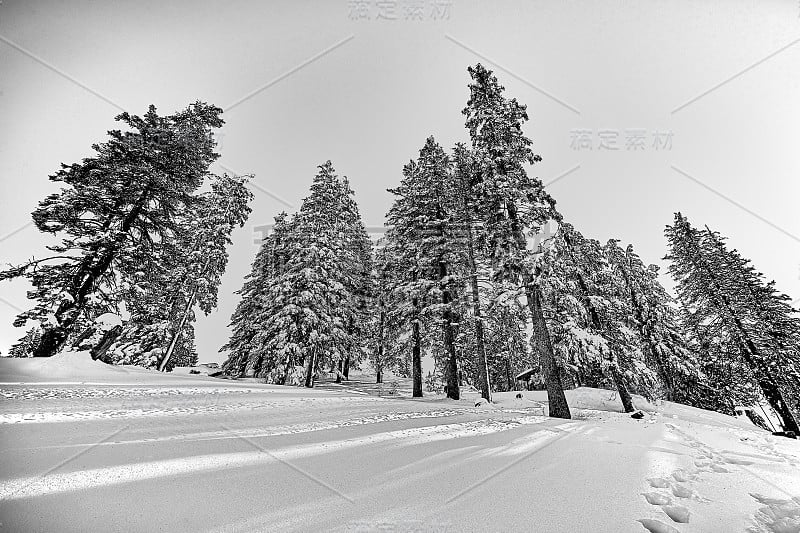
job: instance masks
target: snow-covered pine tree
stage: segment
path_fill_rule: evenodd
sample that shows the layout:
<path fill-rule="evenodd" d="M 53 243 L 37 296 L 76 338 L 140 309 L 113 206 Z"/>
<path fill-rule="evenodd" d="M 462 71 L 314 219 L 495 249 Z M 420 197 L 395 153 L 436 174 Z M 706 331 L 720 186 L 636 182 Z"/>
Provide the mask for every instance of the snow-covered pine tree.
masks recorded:
<path fill-rule="evenodd" d="M 36 326 L 29 329 L 23 337 L 9 349 L 8 356 L 11 357 L 31 357 L 33 354 L 41 336 L 41 329 L 37 326 Z"/>
<path fill-rule="evenodd" d="M 555 202 L 545 191 L 541 180 L 528 176 L 524 166 L 542 160 L 531 149 L 532 141 L 522 132 L 522 126 L 528 119 L 525 107 L 513 99 L 507 99 L 503 94 L 504 89 L 491 72 L 481 65 L 468 68 L 471 77 L 469 101 L 462 112 L 466 117 L 466 126 L 470 134 L 473 156 L 477 168 L 472 180 L 471 197 L 476 199 L 477 221 L 481 223 L 487 236 L 493 266 L 497 270 L 498 278 L 520 285 L 524 288 L 533 323 L 533 339 L 540 358 L 547 387 L 551 417 L 571 418 L 561 382 L 561 371 L 555 360 L 547 328 L 541 308 L 541 291 L 527 243 L 526 234 L 536 233 L 548 220 L 560 218 L 555 209 Z"/>
<path fill-rule="evenodd" d="M 299 238 L 287 265 L 288 282 L 301 293 L 288 301 L 296 305 L 299 312 L 296 316 L 297 327 L 303 333 L 301 349 L 306 363 L 306 386 L 313 387 L 314 377 L 319 369 L 333 366 L 346 359 L 358 346 L 358 339 L 353 328 L 362 307 L 362 300 L 371 267 L 363 263 L 370 257 L 365 252 L 371 245 L 347 179 L 338 179 L 330 161 L 319 167 L 320 171 L 312 184 L 310 196 L 305 199 L 298 214 L 295 232 Z"/>
<path fill-rule="evenodd" d="M 686 338 L 680 330 L 678 311 L 674 300 L 658 280 L 658 267 L 654 265 L 646 266 L 634 250 L 633 245 L 629 245 L 623 250 L 616 239 L 610 239 L 604 247 L 606 257 L 612 270 L 619 297 L 629 324 L 638 335 L 648 367 L 655 369 L 658 374 L 666 399 L 696 406 L 701 396 L 705 396 L 707 391 L 699 390 L 706 387 L 704 376 L 697 362 L 695 354 L 690 350 Z"/>
<path fill-rule="evenodd" d="M 529 348 L 529 341 L 527 333 L 528 313 L 521 298 L 520 290 L 508 291 L 504 284 L 492 284 L 486 289 L 488 293 L 485 299 L 491 303 L 486 309 L 486 335 L 487 353 L 491 354 L 488 363 L 493 390 L 515 390 L 516 381 L 515 376 L 531 367 L 534 363 Z"/>
<path fill-rule="evenodd" d="M 548 297 L 545 307 L 552 303 L 553 309 L 547 310 L 554 322 L 553 329 L 559 342 L 557 348 L 576 371 L 576 379 L 592 386 L 604 385 L 606 373 L 617 391 L 626 413 L 634 410 L 629 388 L 632 380 L 645 381 L 637 388 L 647 390 L 645 377 L 649 374 L 642 361 L 638 339 L 628 325 L 627 315 L 614 285 L 614 278 L 598 241 L 584 238 L 571 224 L 562 221 L 546 256 L 552 262 L 545 284 Z"/>
<path fill-rule="evenodd" d="M 454 329 L 457 321 L 452 292 L 458 281 L 463 258 L 455 212 L 458 202 L 457 184 L 452 177 L 449 157 L 433 137 L 429 137 L 419 154 L 419 158 L 405 166 L 400 186 L 389 190 L 396 198 L 387 216 L 387 223 L 393 227 L 388 236 L 393 242 L 388 249 L 399 255 L 393 259 L 396 265 L 404 265 L 404 273 L 394 273 L 399 282 L 395 289 L 406 294 L 411 302 L 412 373 L 415 396 L 422 396 L 421 343 L 421 319 L 428 316 L 441 325 L 443 352 L 442 357 L 447 397 L 459 399 L 458 368 Z"/>
<path fill-rule="evenodd" d="M 342 363 L 342 376 L 348 380 L 350 367 L 356 367 L 368 356 L 370 331 L 369 324 L 371 304 L 375 296 L 374 281 L 372 275 L 374 269 L 373 246 L 363 222 L 348 180 L 345 176 L 342 180 L 345 196 L 345 245 L 348 249 L 347 255 L 349 268 L 345 286 L 351 297 L 352 308 L 347 324 L 351 347 L 346 353 Z"/>
<path fill-rule="evenodd" d="M 413 377 L 412 360 L 417 346 L 420 354 L 429 349 L 426 343 L 430 337 L 420 324 L 420 335 L 413 335 L 414 329 L 412 325 L 416 320 L 419 325 L 419 306 L 414 304 L 415 299 L 419 303 L 418 293 L 426 293 L 430 290 L 427 284 L 423 290 L 418 290 L 413 281 L 415 273 L 407 262 L 406 250 L 400 239 L 395 236 L 393 227 L 389 229 L 379 243 L 376 259 L 376 269 L 379 273 L 376 289 L 383 311 L 380 317 L 382 348 L 377 347 L 380 351 L 380 364 L 375 367 L 382 371 L 390 370 L 404 377 Z"/>
<path fill-rule="evenodd" d="M 699 334 L 707 354 L 716 359 L 715 366 L 725 365 L 721 354 L 733 355 L 745 363 L 767 401 L 780 418 L 785 431 L 800 432 L 791 400 L 794 396 L 799 379 L 800 359 L 797 348 L 800 328 L 800 321 L 788 303 L 789 298 L 776 292 L 772 283 L 765 283 L 763 277 L 735 250 L 729 250 L 718 233 L 694 228 L 682 214 L 676 213 L 673 225 L 667 227 L 665 231 L 669 244 L 670 273 L 676 281 L 679 300 L 686 310 L 685 316 L 690 328 Z"/>
<path fill-rule="evenodd" d="M 751 334 L 762 356 L 763 363 L 754 362 L 774 377 L 789 415 L 793 418 L 795 428 L 800 422 L 800 314 L 792 307 L 790 296 L 777 292 L 774 281 L 766 282 L 763 274 L 759 272 L 735 249 L 729 250 L 725 244 L 726 239 L 706 226 L 703 234 L 711 249 L 725 266 L 725 271 L 733 273 L 733 278 L 727 281 L 736 292 L 746 295 L 748 303 L 739 302 L 743 309 L 750 311 L 752 317 L 749 321 L 753 325 Z"/>
<path fill-rule="evenodd" d="M 478 162 L 472 151 L 462 143 L 458 143 L 454 148 L 453 154 L 454 164 L 453 174 L 458 187 L 457 218 L 462 231 L 465 254 L 465 272 L 467 280 L 466 290 L 469 295 L 471 317 L 470 324 L 473 336 L 472 349 L 474 362 L 470 365 L 473 369 L 472 373 L 481 392 L 481 396 L 491 402 L 491 381 L 486 342 L 485 326 L 482 308 L 478 259 L 480 236 L 486 241 L 485 236 L 477 230 L 483 226 L 478 221 L 481 215 L 478 207 L 481 201 L 479 197 L 482 180 Z"/>
<path fill-rule="evenodd" d="M 228 375 L 263 377 L 270 383 L 285 384 L 287 376 L 292 369 L 289 359 L 281 360 L 274 353 L 265 351 L 262 346 L 253 341 L 263 326 L 260 320 L 279 309 L 272 306 L 284 288 L 280 283 L 289 255 L 293 222 L 284 211 L 275 216 L 273 229 L 264 239 L 252 265 L 251 271 L 246 277 L 242 288 L 235 292 L 242 297 L 231 318 L 232 335 L 229 340 L 219 351 L 229 354 L 221 369 Z"/>
<path fill-rule="evenodd" d="M 166 306 L 177 310 L 178 321 L 171 324 L 169 342 L 159 364 L 159 370 L 165 370 L 185 326 L 194 320 L 193 310 L 196 304 L 207 316 L 217 305 L 218 289 L 228 261 L 227 247 L 231 244 L 231 233 L 237 227 L 243 227 L 251 211 L 249 206 L 254 194 L 245 186 L 250 177 L 231 177 L 224 173 L 223 177 L 213 176 L 210 192 L 200 195 L 191 207 L 182 225 L 185 231 L 179 245 L 180 269 L 172 274 L 172 292 Z"/>
<path fill-rule="evenodd" d="M 310 194 L 304 201 L 298 213 L 278 231 L 277 224 L 270 243 L 275 247 L 271 253 L 263 247 L 254 266 L 254 272 L 243 290 L 243 301 L 233 318 L 234 336 L 224 348 L 232 353 L 224 366 L 227 372 L 243 372 L 266 377 L 272 381 L 299 384 L 297 366 L 305 367 L 302 384 L 312 388 L 317 373 L 324 368 L 336 367 L 361 350 L 363 339 L 359 324 L 365 310 L 364 300 L 369 293 L 370 243 L 347 180 L 337 177 L 330 161 L 318 167 L 319 171 L 312 184 Z M 268 267 L 271 258 L 280 261 L 280 269 Z"/>
<path fill-rule="evenodd" d="M 227 264 L 227 249 L 233 229 L 244 224 L 250 212 L 248 204 L 253 195 L 246 187 L 247 177 L 211 176 L 211 190 L 194 196 L 183 211 L 175 214 L 174 233 L 152 246 L 149 254 L 131 254 L 131 259 L 120 261 L 117 270 L 121 273 L 120 293 L 129 317 L 119 332 L 119 337 L 112 340 L 104 354 L 94 353 L 108 362 L 120 364 L 134 364 L 166 370 L 174 366 L 173 353 L 181 354 L 182 363 L 193 363 L 192 354 L 196 353 L 193 342 L 194 309 L 197 305 L 206 315 L 216 307 L 218 287 Z M 147 257 L 148 265 L 142 264 L 138 257 Z"/>
<path fill-rule="evenodd" d="M 713 410 L 733 416 L 737 406 L 748 406 L 760 404 L 763 396 L 752 372 L 739 353 L 740 347 L 737 341 L 713 325 L 706 327 L 693 320 L 687 309 L 682 306 L 679 310 L 679 323 L 686 337 L 689 350 L 697 356 L 697 362 L 704 379 L 696 383 L 687 403 L 697 407 Z M 691 380 L 687 385 L 692 386 Z"/>
<path fill-rule="evenodd" d="M 173 215 L 183 210 L 207 173 L 209 165 L 217 158 L 211 129 L 222 127 L 221 109 L 198 101 L 184 110 L 170 116 L 159 116 L 152 105 L 143 117 L 123 113 L 116 117 L 128 127 L 128 131 L 110 130 L 108 141 L 93 145 L 96 155 L 66 166 L 49 178 L 65 187 L 43 199 L 32 215 L 38 230 L 61 237 L 60 244 L 48 247 L 54 254 L 1 272 L 0 279 L 26 276 L 35 288 L 27 296 L 37 302 L 33 308 L 20 314 L 14 324 L 21 327 L 29 320 L 38 321 L 44 330 L 36 350 L 34 356 L 52 356 L 63 346 L 80 321 L 89 321 L 109 308 L 99 304 L 115 289 L 114 263 L 127 254 L 133 241 L 144 242 L 156 235 L 168 235 L 174 231 Z"/>

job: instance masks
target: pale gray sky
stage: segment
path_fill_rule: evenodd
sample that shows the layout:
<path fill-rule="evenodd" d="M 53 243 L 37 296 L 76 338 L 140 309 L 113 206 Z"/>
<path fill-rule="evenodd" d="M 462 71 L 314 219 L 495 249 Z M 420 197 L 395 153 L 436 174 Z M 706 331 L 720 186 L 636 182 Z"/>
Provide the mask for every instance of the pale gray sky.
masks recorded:
<path fill-rule="evenodd" d="M 0 12 L 0 263 L 17 263 L 42 254 L 47 240 L 27 224 L 38 201 L 56 189 L 46 178 L 63 162 L 71 163 L 91 154 L 90 145 L 103 139 L 120 107 L 140 115 L 152 103 L 167 114 L 199 99 L 227 108 L 219 164 L 238 173 L 255 173 L 257 190 L 249 225 L 235 233 L 230 264 L 221 286 L 219 310 L 197 322 L 197 342 L 201 361 L 222 359 L 217 350 L 227 339 L 227 325 L 256 249 L 253 227 L 269 223 L 285 203 L 298 206 L 320 164 L 330 158 L 338 172 L 351 178 L 367 226 L 380 226 L 391 199 L 385 188 L 397 185 L 403 167 L 432 133 L 445 147 L 466 138 L 461 111 L 467 99 L 467 66 L 480 60 L 495 70 L 509 94 L 527 105 L 531 119 L 526 130 L 544 160 L 532 170 L 546 182 L 571 171 L 549 188 L 564 215 L 586 235 L 604 241 L 612 236 L 634 244 L 645 261 L 660 263 L 666 249 L 662 231 L 676 209 L 730 237 L 730 243 L 794 299 L 800 298 L 800 159 L 797 152 L 800 111 L 800 8 L 798 0 L 770 1 L 533 2 L 403 1 L 159 2 L 2 0 Z M 27 308 L 25 280 L 0 284 L 0 349 L 3 353 L 24 332 L 10 326 L 17 309 Z M 600 148 L 602 139 L 617 140 L 618 150 Z M 405 19 L 414 4 L 423 7 L 417 18 Z M 636 150 L 626 148 L 644 133 L 644 143 Z M 656 132 L 663 144 L 653 146 Z"/>

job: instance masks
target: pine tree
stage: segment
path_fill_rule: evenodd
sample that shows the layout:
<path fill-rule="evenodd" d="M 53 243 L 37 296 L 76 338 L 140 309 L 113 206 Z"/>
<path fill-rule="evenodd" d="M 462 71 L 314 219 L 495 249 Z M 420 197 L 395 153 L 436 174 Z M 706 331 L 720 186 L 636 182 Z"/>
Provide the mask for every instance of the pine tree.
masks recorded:
<path fill-rule="evenodd" d="M 286 212 L 282 212 L 277 215 L 271 233 L 265 237 L 252 265 L 251 271 L 246 277 L 242 288 L 235 292 L 242 297 L 231 319 L 232 334 L 230 339 L 219 351 L 228 353 L 228 357 L 222 367 L 223 372 L 229 375 L 267 377 L 263 363 L 264 356 L 263 352 L 258 352 L 253 340 L 261 326 L 257 318 L 264 313 L 268 295 L 273 288 L 273 284 L 283 272 L 288 256 L 287 236 L 291 229 L 291 223 Z M 276 375 L 267 381 L 281 384 L 285 383 L 288 368 L 284 365 L 280 365 L 280 376 Z"/>
<path fill-rule="evenodd" d="M 658 375 L 667 400 L 696 405 L 702 396 L 707 396 L 708 391 L 699 390 L 708 386 L 694 354 L 680 329 L 678 312 L 674 300 L 658 281 L 658 267 L 654 265 L 646 266 L 630 244 L 623 250 L 615 239 L 610 239 L 605 247 L 605 253 L 615 278 L 619 297 L 625 308 L 625 313 L 631 326 L 637 333 L 649 367 L 654 368 Z"/>
<path fill-rule="evenodd" d="M 613 387 L 617 390 L 625 411 L 634 411 L 630 390 L 632 386 L 641 391 L 651 390 L 651 374 L 642 361 L 639 341 L 629 326 L 629 318 L 601 246 L 597 241 L 585 238 L 568 223 L 562 222 L 542 259 L 547 265 L 547 275 L 544 280 L 545 308 L 551 322 L 556 349 L 570 368 L 577 383 L 595 387 L 606 386 L 608 376 Z"/>
<path fill-rule="evenodd" d="M 377 244 L 374 256 L 374 268 L 372 274 L 372 285 L 374 289 L 373 298 L 371 302 L 371 307 L 374 313 L 367 322 L 369 329 L 368 338 L 369 360 L 376 373 L 376 383 L 382 383 L 385 370 L 393 368 L 392 361 L 388 359 L 387 336 L 387 317 L 390 311 L 387 302 L 389 295 L 390 287 L 388 283 L 389 273 L 392 267 L 384 247 L 385 239 L 380 239 Z"/>
<path fill-rule="evenodd" d="M 503 285 L 491 284 L 486 290 L 487 294 L 485 298 L 489 303 L 486 310 L 486 333 L 487 353 L 493 354 L 488 363 L 493 390 L 515 390 L 516 383 L 515 376 L 533 365 L 532 354 L 530 353 L 527 332 L 528 315 L 527 310 L 521 300 L 519 290 L 510 291 Z"/>
<path fill-rule="evenodd" d="M 522 133 L 522 126 L 528 119 L 525 108 L 514 99 L 508 100 L 503 95 L 504 89 L 491 72 L 479 64 L 468 69 L 472 80 L 469 99 L 463 112 L 470 135 L 473 155 L 477 168 L 471 181 L 471 197 L 477 199 L 476 207 L 487 238 L 487 242 L 498 277 L 520 285 L 524 288 L 533 323 L 533 338 L 541 360 L 547 386 L 551 417 L 571 418 L 561 382 L 561 373 L 553 354 L 549 333 L 541 308 L 541 293 L 536 267 L 531 264 L 531 254 L 527 249 L 526 232 L 535 234 L 546 221 L 559 218 L 554 201 L 545 191 L 540 179 L 529 177 L 524 166 L 542 160 L 531 149 L 531 140 Z"/>
<path fill-rule="evenodd" d="M 26 333 L 18 342 L 11 346 L 8 355 L 10 357 L 30 357 L 32 356 L 41 337 L 41 331 L 39 327 L 34 327 L 29 329 Z"/>
<path fill-rule="evenodd" d="M 479 283 L 479 271 L 477 255 L 476 219 L 480 216 L 478 209 L 481 179 L 476 159 L 471 151 L 459 142 L 454 149 L 455 166 L 454 171 L 456 182 L 461 188 L 459 198 L 459 220 L 463 231 L 466 256 L 466 272 L 468 280 L 468 291 L 471 302 L 472 319 L 471 324 L 474 337 L 474 365 L 473 374 L 484 399 L 491 401 L 491 383 L 488 354 L 486 348 L 486 337 Z"/>
<path fill-rule="evenodd" d="M 429 350 L 427 343 L 431 336 L 424 330 L 419 318 L 419 294 L 429 292 L 428 284 L 422 285 L 415 281 L 416 263 L 409 263 L 406 255 L 407 249 L 400 239 L 396 236 L 394 228 L 389 228 L 379 245 L 379 252 L 376 265 L 381 277 L 376 287 L 382 306 L 382 344 L 380 364 L 381 370 L 390 369 L 403 377 L 412 377 L 412 388 L 414 379 L 413 362 L 414 354 Z M 414 335 L 414 324 L 418 325 L 418 335 Z"/>
<path fill-rule="evenodd" d="M 76 326 L 108 310 L 102 303 L 115 288 L 114 265 L 133 249 L 140 251 L 163 236 L 169 237 L 174 231 L 174 217 L 190 203 L 192 194 L 201 184 L 210 164 L 217 158 L 211 129 L 222 127 L 219 108 L 199 102 L 174 115 L 159 117 L 154 106 L 142 117 L 122 113 L 115 118 L 129 127 L 129 131 L 110 130 L 108 142 L 93 145 L 96 155 L 66 166 L 50 177 L 51 181 L 64 184 L 60 192 L 49 195 L 32 214 L 38 230 L 61 237 L 61 243 L 49 248 L 55 254 L 0 273 L 0 279 L 25 275 L 36 288 L 28 294 L 38 304 L 17 317 L 14 324 L 21 327 L 29 318 L 42 324 L 43 333 L 34 356 L 54 355 L 76 331 Z"/>
<path fill-rule="evenodd" d="M 302 384 L 312 388 L 317 373 L 323 368 L 335 368 L 352 356 L 358 358 L 364 344 L 360 322 L 370 290 L 370 243 L 347 180 L 338 178 L 330 161 L 322 165 L 299 212 L 287 222 L 283 216 L 276 224 L 275 230 L 259 253 L 250 276 L 241 292 L 243 299 L 232 319 L 233 337 L 223 349 L 231 353 L 224 366 L 226 372 L 263 376 L 275 382 L 299 384 L 297 366 L 304 367 Z"/>
<path fill-rule="evenodd" d="M 686 322 L 699 335 L 709 354 L 717 359 L 714 364 L 721 367 L 724 363 L 719 354 L 726 353 L 743 361 L 749 369 L 767 401 L 779 416 L 786 431 L 799 432 L 790 400 L 799 380 L 800 358 L 797 347 L 800 339 L 800 320 L 795 316 L 786 296 L 778 294 L 772 283 L 765 283 L 762 276 L 735 250 L 729 250 L 720 235 L 707 229 L 703 231 L 694 228 L 680 213 L 676 213 L 674 223 L 665 230 L 670 246 L 670 272 L 676 281 L 679 300 L 686 310 Z"/>
<path fill-rule="evenodd" d="M 124 303 L 128 317 L 120 327 L 100 335 L 102 329 L 94 325 L 82 334 L 80 343 L 91 349 L 93 357 L 114 364 L 130 364 L 169 370 L 176 364 L 171 355 L 176 352 L 184 363 L 196 362 L 193 326 L 196 304 L 207 315 L 216 307 L 217 289 L 227 262 L 226 246 L 230 244 L 230 234 L 234 227 L 243 225 L 250 211 L 248 204 L 253 195 L 245 188 L 246 178 L 231 178 L 226 175 L 221 177 L 212 176 L 211 191 L 196 195 L 181 213 L 175 214 L 174 234 L 138 254 L 121 258 L 116 264 L 119 280 L 117 295 Z"/>
<path fill-rule="evenodd" d="M 251 211 L 249 204 L 254 195 L 246 188 L 247 178 L 224 176 L 215 178 L 210 192 L 199 197 L 184 226 L 187 230 L 177 250 L 181 269 L 174 273 L 170 282 L 173 292 L 167 302 L 170 307 L 177 307 L 179 320 L 171 325 L 170 341 L 163 356 L 159 362 L 159 370 L 165 370 L 186 325 L 194 320 L 193 309 L 197 304 L 207 316 L 217 305 L 218 289 L 228 261 L 227 247 L 232 243 L 230 236 L 235 227 L 244 225 Z"/>

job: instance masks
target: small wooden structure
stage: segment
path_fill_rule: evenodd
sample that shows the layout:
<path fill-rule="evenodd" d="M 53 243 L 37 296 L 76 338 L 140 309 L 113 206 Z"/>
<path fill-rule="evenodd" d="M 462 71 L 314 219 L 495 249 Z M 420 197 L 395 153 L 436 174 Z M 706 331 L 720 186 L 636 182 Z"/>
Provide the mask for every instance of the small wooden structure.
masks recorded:
<path fill-rule="evenodd" d="M 530 368 L 518 374 L 514 379 L 518 382 L 523 382 L 525 390 L 531 390 L 531 379 L 533 375 L 537 373 L 537 370 L 533 368 Z"/>

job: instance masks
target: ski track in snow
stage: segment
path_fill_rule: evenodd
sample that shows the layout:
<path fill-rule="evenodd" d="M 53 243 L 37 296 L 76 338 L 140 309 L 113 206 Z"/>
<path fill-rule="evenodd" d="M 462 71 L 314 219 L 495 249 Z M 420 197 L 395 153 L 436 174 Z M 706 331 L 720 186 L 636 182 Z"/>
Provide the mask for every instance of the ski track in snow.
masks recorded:
<path fill-rule="evenodd" d="M 108 385 L 100 387 L 23 387 L 4 388 L 0 389 L 0 397 L 9 400 L 21 400 L 26 401 L 56 399 L 84 399 L 107 398 L 126 398 L 147 396 L 151 397 L 174 396 L 188 396 L 218 394 L 246 394 L 256 391 L 263 392 L 261 389 L 238 387 L 113 387 Z"/>
<path fill-rule="evenodd" d="M 417 419 L 427 419 L 448 417 L 464 414 L 464 410 L 432 410 L 434 411 L 389 413 L 351 418 L 346 420 L 326 422 L 314 422 L 273 426 L 255 431 L 251 429 L 241 430 L 230 428 L 214 431 L 175 434 L 158 437 L 93 443 L 84 443 L 38 447 L 35 449 L 85 447 L 90 446 L 109 446 L 125 444 L 137 444 L 176 441 L 202 441 L 270 437 L 312 432 L 379 423 L 397 421 Z M 536 417 L 536 421 L 545 421 L 545 417 Z"/>
<path fill-rule="evenodd" d="M 3 481 L 0 485 L 0 501 L 14 500 L 135 482 L 162 477 L 202 472 L 207 472 L 294 460 L 373 444 L 392 442 L 393 446 L 419 445 L 438 441 L 480 436 L 510 430 L 525 424 L 542 423 L 542 418 L 538 417 L 519 417 L 509 420 L 484 420 L 405 429 L 371 434 L 362 437 L 295 446 L 271 450 L 264 449 L 260 451 L 210 454 L 173 459 L 135 463 L 64 473 L 53 473 L 40 477 L 24 477 Z M 551 432 L 554 439 L 558 436 L 559 432 Z M 550 439 L 539 439 L 539 444 Z"/>
<path fill-rule="evenodd" d="M 726 444 L 734 450 L 718 446 L 701 431 L 704 426 L 664 424 L 670 448 L 655 442 L 623 442 L 611 434 L 590 435 L 600 423 L 624 416 L 586 407 L 574 410 L 576 420 L 554 426 L 534 408 L 519 408 L 515 405 L 479 407 L 465 405 L 410 402 L 361 394 L 353 390 L 316 392 L 241 386 L 135 386 L 117 387 L 67 386 L 61 384 L 51 387 L 16 386 L 0 388 L 0 424 L 32 424 L 209 414 L 256 410 L 257 417 L 288 413 L 267 426 L 213 429 L 189 424 L 188 431 L 154 435 L 130 434 L 131 440 L 116 439 L 91 445 L 106 447 L 164 442 L 189 442 L 274 437 L 375 424 L 373 433 L 354 437 L 349 434 L 298 439 L 298 445 L 258 451 L 232 452 L 228 448 L 200 447 L 203 454 L 167 459 L 139 456 L 133 461 L 123 455 L 123 464 L 36 476 L 18 468 L 16 477 L 0 482 L 0 502 L 73 492 L 89 489 L 124 485 L 136 482 L 220 471 L 231 468 L 256 467 L 350 450 L 367 454 L 370 445 L 379 444 L 386 453 L 424 444 L 494 434 L 533 424 L 543 424 L 532 432 L 492 446 L 459 441 L 456 449 L 448 449 L 387 471 L 379 491 L 388 492 L 394 477 L 445 475 L 435 457 L 458 457 L 453 463 L 463 467 L 497 457 L 517 461 L 567 435 L 665 453 L 680 456 L 680 468 L 674 463 L 645 480 L 647 487 L 639 496 L 636 489 L 626 492 L 633 498 L 641 497 L 657 514 L 635 520 L 642 509 L 627 518 L 632 527 L 655 533 L 680 533 L 706 527 L 713 515 L 709 510 L 728 501 L 719 491 L 719 480 L 746 472 L 783 493 L 777 497 L 739 490 L 737 505 L 750 498 L 760 507 L 744 508 L 744 516 L 751 515 L 750 533 L 800 533 L 800 499 L 777 486 L 759 466 L 800 468 L 800 457 L 774 437 L 754 431 L 743 433 L 740 426 L 711 419 L 717 429 L 743 444 Z M 427 426 L 399 429 L 404 424 L 381 428 L 380 423 L 428 419 Z M 25 450 L 88 447 L 74 442 L 19 448 Z M 274 524 L 275 513 L 263 516 L 264 523 L 241 522 L 245 530 Z M 309 419 L 303 414 L 315 411 L 325 415 L 323 419 Z M 693 411 L 695 418 L 711 418 Z M 468 414 L 469 420 L 450 418 Z M 24 431 L 34 433 L 40 429 L 33 427 Z M 296 524 L 291 516 L 286 523 Z M 655 427 L 655 415 L 649 421 Z"/>
<path fill-rule="evenodd" d="M 320 406 L 345 403 L 352 404 L 373 404 L 385 401 L 380 398 L 365 396 L 352 397 L 348 396 L 329 396 L 294 398 L 272 398 L 256 404 L 251 401 L 241 402 L 220 401 L 220 395 L 212 393 L 203 396 L 202 392 L 193 393 L 198 401 L 189 401 L 187 405 L 166 408 L 156 400 L 151 406 L 139 406 L 143 402 L 136 401 L 140 396 L 129 395 L 122 397 L 131 399 L 131 405 L 123 404 L 120 408 L 89 411 L 84 410 L 68 411 L 45 411 L 0 413 L 0 424 L 35 423 L 49 423 L 88 420 L 120 419 L 150 417 L 163 417 L 167 416 L 236 411 L 246 407 L 250 409 L 267 409 Z M 235 390 L 235 394 L 241 394 L 240 390 Z"/>

